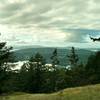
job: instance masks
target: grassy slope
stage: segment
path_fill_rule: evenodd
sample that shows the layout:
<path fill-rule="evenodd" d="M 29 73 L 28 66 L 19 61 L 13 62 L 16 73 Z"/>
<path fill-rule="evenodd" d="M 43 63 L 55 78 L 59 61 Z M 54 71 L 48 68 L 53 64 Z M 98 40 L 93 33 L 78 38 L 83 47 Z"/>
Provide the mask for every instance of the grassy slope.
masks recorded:
<path fill-rule="evenodd" d="M 100 84 L 96 85 L 83 87 L 74 88 L 66 89 L 62 91 L 56 93 L 50 94 L 32 94 L 20 93 L 16 93 L 8 96 L 4 96 L 0 97 L 0 100 L 100 100 Z"/>

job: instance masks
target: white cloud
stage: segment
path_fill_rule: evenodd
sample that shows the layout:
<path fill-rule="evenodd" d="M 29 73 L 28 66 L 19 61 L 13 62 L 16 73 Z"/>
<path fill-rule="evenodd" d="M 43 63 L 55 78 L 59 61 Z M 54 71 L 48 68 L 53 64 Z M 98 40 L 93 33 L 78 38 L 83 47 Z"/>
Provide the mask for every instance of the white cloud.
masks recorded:
<path fill-rule="evenodd" d="M 6 40 L 11 44 L 32 44 L 30 43 L 37 44 L 46 44 L 50 45 L 50 42 L 52 45 L 56 44 L 61 45 L 69 41 L 70 42 L 90 42 L 89 39 L 88 34 L 95 32 L 96 35 L 100 35 L 100 32 L 95 31 L 100 29 L 100 6 L 100 1 L 98 0 L 87 0 L 89 1 L 83 0 L 74 0 L 76 1 L 70 0 L 60 0 L 62 1 L 54 0 L 0 0 L 0 31 L 2 34 L 2 40 Z M 73 29 L 71 30 L 69 32 L 69 29 Z M 81 30 L 79 29 L 85 29 L 83 30 L 79 31 Z"/>

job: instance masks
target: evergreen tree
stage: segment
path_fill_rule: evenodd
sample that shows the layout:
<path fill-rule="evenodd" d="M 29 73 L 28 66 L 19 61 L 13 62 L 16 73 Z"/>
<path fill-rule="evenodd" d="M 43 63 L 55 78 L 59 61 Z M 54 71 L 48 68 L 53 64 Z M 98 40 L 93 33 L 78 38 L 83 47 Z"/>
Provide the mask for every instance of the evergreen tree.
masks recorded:
<path fill-rule="evenodd" d="M 68 56 L 70 64 L 72 68 L 78 65 L 77 64 L 77 63 L 79 59 L 77 53 L 76 55 L 75 48 L 73 46 L 71 49 L 71 54 L 69 55 Z"/>
<path fill-rule="evenodd" d="M 33 58 L 32 56 L 27 64 L 23 64 L 25 65 L 21 68 L 21 72 L 20 75 L 21 75 L 20 79 L 22 86 L 21 86 L 23 91 L 35 93 L 39 93 L 44 91 L 42 89 L 44 82 L 44 78 L 45 80 L 44 75 L 46 69 L 45 66 L 45 60 L 41 54 L 39 53 L 37 53 Z"/>
<path fill-rule="evenodd" d="M 45 68 L 45 60 L 41 54 L 39 53 L 38 53 L 34 56 L 36 57 L 31 57 L 30 62 L 30 68 L 33 67 L 34 69 L 33 68 L 34 72 L 34 87 L 35 85 L 34 90 L 37 92 L 41 92 L 42 91 L 42 87 L 44 82 L 44 76 L 43 75 L 46 69 Z M 31 70 L 30 69 L 30 71 L 31 71 Z"/>
<path fill-rule="evenodd" d="M 94 43 L 96 41 L 100 42 L 100 37 L 96 38 L 90 37 L 91 41 L 92 39 Z"/>
<path fill-rule="evenodd" d="M 100 81 L 100 51 L 98 51 L 95 55 L 91 55 L 88 59 L 88 61 L 85 68 L 88 75 L 87 75 L 89 78 L 90 83 L 99 83 Z"/>
<path fill-rule="evenodd" d="M 58 65 L 59 64 L 58 55 L 57 49 L 56 48 L 53 52 L 52 56 L 51 57 L 52 62 L 52 66 L 54 69 L 55 70 L 56 65 Z"/>
<path fill-rule="evenodd" d="M 52 80 L 51 78 L 52 89 L 53 91 L 57 91 L 57 67 L 56 66 L 60 63 L 58 59 L 58 53 L 56 48 L 53 52 L 51 57 L 53 70 L 52 73 Z"/>
<path fill-rule="evenodd" d="M 9 47 L 9 49 L 6 45 L 6 42 L 1 42 L 0 45 L 0 93 L 4 92 L 3 91 L 3 85 L 6 78 L 7 80 L 7 72 L 8 66 L 6 66 L 7 62 L 11 61 L 12 60 L 11 57 L 12 59 L 11 54 L 12 54 L 11 51 L 12 47 Z"/>

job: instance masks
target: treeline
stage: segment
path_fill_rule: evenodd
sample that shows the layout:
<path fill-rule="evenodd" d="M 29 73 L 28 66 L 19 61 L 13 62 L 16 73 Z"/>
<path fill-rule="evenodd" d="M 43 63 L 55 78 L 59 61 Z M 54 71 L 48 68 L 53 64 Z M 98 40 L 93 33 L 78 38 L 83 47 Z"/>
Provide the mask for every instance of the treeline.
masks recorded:
<path fill-rule="evenodd" d="M 86 65 L 80 64 L 78 63 L 79 59 L 78 55 L 76 54 L 74 46 L 73 48 L 72 46 L 71 53 L 67 55 L 67 56 L 69 60 L 70 67 L 65 68 L 60 66 L 59 55 L 56 48 L 51 55 L 51 66 L 47 65 L 46 67 L 46 59 L 39 53 L 38 53 L 34 56 L 30 57 L 29 61 L 26 63 L 24 63 L 20 70 L 17 71 L 12 69 L 14 66 L 9 65 L 8 62 L 14 62 L 14 56 L 12 52 L 12 48 L 10 47 L 9 49 L 6 45 L 6 43 L 0 43 L 0 94 L 4 93 L 15 92 L 19 92 L 38 93 L 49 93 L 53 92 L 58 91 L 65 88 L 72 87 L 87 85 L 91 84 L 95 84 L 100 83 L 100 51 L 99 51 L 94 55 L 92 55 L 89 57 Z M 66 60 L 65 58 L 64 60 Z"/>

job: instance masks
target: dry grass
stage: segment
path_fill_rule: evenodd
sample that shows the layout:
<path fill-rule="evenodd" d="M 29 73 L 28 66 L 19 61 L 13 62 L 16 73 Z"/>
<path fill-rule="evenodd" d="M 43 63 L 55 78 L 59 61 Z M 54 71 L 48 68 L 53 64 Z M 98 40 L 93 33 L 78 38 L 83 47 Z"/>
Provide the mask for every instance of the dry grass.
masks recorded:
<path fill-rule="evenodd" d="M 100 100 L 100 84 L 97 85 L 89 86 L 74 88 L 66 89 L 62 91 L 56 92 L 58 93 L 48 94 L 33 94 L 19 93 L 15 93 L 8 96 L 4 96 L 0 97 L 0 100 Z"/>

